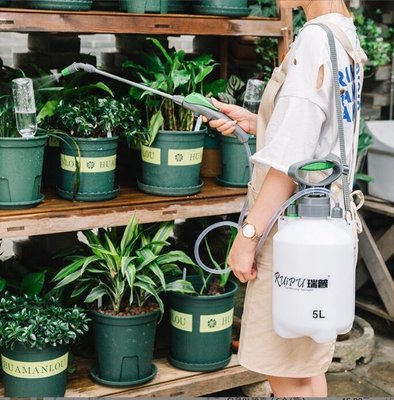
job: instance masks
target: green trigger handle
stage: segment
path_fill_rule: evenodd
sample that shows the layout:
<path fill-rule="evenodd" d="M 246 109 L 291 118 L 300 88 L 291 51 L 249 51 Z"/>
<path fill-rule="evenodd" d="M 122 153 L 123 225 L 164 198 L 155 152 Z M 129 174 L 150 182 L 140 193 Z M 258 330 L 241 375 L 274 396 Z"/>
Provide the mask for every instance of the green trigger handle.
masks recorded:
<path fill-rule="evenodd" d="M 306 187 L 328 187 L 341 176 L 343 172 L 343 168 L 339 158 L 333 155 L 329 155 L 326 159 L 317 159 L 307 160 L 300 162 L 294 164 L 289 167 L 288 174 L 295 182 L 302 185 Z M 315 172 L 329 170 L 327 169 L 332 169 L 331 174 L 321 181 L 316 183 L 308 182 L 305 177 L 305 172 Z"/>
<path fill-rule="evenodd" d="M 197 116 L 201 115 L 206 117 L 208 121 L 218 119 L 223 119 L 229 121 L 233 121 L 225 113 L 220 112 L 218 108 L 214 106 L 211 100 L 198 93 L 192 93 L 185 97 L 182 102 L 183 107 L 190 110 Z M 235 130 L 234 133 L 237 137 L 240 142 L 244 143 L 248 141 L 250 136 L 237 124 L 234 125 Z"/>

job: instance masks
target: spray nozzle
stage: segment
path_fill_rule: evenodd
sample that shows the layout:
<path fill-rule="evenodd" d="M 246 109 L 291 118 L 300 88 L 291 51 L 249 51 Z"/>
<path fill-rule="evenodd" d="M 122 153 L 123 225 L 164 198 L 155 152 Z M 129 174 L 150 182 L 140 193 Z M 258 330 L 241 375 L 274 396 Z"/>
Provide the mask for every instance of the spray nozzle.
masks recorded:
<path fill-rule="evenodd" d="M 95 73 L 96 69 L 93 65 L 84 63 L 77 63 L 75 62 L 69 66 L 65 68 L 61 71 L 61 75 L 64 76 L 64 77 L 75 73 L 75 72 L 82 71 L 90 73 Z"/>

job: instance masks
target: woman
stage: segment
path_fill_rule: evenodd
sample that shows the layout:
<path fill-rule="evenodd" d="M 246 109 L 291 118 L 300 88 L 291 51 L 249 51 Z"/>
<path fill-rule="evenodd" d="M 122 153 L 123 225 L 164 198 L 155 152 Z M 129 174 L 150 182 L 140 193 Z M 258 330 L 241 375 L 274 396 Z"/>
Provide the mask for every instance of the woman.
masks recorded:
<path fill-rule="evenodd" d="M 353 178 L 357 138 L 362 78 L 362 66 L 366 58 L 359 44 L 354 25 L 343 0 L 279 0 L 281 8 L 303 7 L 308 21 L 296 39 L 281 66 L 275 70 L 271 79 L 265 90 L 258 115 L 251 113 L 243 108 L 214 101 L 215 105 L 249 133 L 257 136 L 257 153 L 251 158 L 256 165 L 249 191 L 252 205 L 245 221 L 238 233 L 229 256 L 229 263 L 236 277 L 242 282 L 248 282 L 242 323 L 239 360 L 242 365 L 249 369 L 266 375 L 276 397 L 316 397 L 327 396 L 327 386 L 325 374 L 331 362 L 335 343 L 318 344 L 310 338 L 290 339 L 281 338 L 273 331 L 271 313 L 272 269 L 272 238 L 275 232 L 271 233 L 262 250 L 255 260 L 256 245 L 273 214 L 295 191 L 296 185 L 287 175 L 288 167 L 296 162 L 314 158 L 323 158 L 330 153 L 340 156 L 331 62 L 326 32 L 319 26 L 308 24 L 323 23 L 333 28 L 336 39 L 347 160 L 350 166 L 350 182 Z M 231 135 L 234 130 L 234 123 L 223 120 L 210 121 L 210 125 L 226 135 Z M 337 190 L 341 191 L 340 183 L 335 183 Z"/>

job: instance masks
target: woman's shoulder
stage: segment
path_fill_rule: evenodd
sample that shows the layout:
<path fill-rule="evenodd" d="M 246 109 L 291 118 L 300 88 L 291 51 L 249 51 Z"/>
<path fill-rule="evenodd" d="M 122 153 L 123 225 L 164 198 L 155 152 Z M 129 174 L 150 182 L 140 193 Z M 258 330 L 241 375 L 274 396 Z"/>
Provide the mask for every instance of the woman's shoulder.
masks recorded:
<path fill-rule="evenodd" d="M 328 46 L 327 35 L 325 31 L 320 26 L 314 25 L 305 25 L 300 31 L 296 38 L 294 43 L 294 47 L 298 48 L 302 47 L 312 52 L 318 47 L 320 49 L 324 47 Z"/>

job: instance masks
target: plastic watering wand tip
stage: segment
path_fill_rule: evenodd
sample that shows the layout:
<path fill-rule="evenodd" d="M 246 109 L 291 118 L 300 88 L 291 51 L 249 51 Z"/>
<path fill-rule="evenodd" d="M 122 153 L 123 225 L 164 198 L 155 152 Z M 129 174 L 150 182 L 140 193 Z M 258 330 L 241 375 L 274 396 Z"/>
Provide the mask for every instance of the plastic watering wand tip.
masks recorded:
<path fill-rule="evenodd" d="M 85 72 L 92 73 L 96 72 L 96 68 L 92 65 L 83 63 L 77 63 L 75 62 L 61 71 L 61 76 L 65 77 L 79 71 L 83 71 Z"/>

